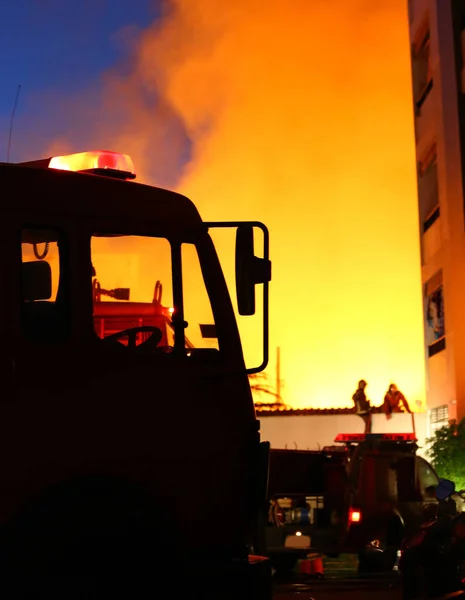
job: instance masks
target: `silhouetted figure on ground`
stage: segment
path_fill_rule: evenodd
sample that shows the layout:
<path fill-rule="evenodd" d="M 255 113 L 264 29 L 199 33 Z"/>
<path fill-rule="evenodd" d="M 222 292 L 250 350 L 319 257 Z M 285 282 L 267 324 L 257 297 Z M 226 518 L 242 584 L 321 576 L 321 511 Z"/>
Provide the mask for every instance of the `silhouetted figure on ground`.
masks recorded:
<path fill-rule="evenodd" d="M 400 390 L 398 390 L 396 385 L 392 383 L 389 387 L 387 392 L 384 398 L 383 408 L 387 418 L 391 418 L 393 413 L 397 413 L 406 412 L 410 413 L 412 412 L 404 395 Z"/>
<path fill-rule="evenodd" d="M 363 420 L 365 425 L 365 433 L 371 433 L 372 425 L 372 415 L 371 413 L 372 409 L 370 403 L 366 396 L 365 390 L 367 386 L 367 382 L 364 380 L 359 380 L 357 391 L 353 394 L 352 399 L 354 403 L 356 412 Z"/>

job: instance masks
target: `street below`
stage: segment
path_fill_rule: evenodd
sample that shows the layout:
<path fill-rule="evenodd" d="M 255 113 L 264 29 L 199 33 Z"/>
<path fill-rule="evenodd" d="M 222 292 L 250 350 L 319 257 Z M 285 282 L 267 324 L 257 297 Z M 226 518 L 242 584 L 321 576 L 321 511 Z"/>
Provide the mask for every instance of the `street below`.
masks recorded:
<path fill-rule="evenodd" d="M 401 600 L 401 592 L 398 580 L 395 578 L 388 579 L 384 577 L 374 578 L 370 581 L 347 577 L 343 579 L 336 579 L 326 578 L 320 581 L 305 581 L 301 580 L 291 583 L 285 584 L 281 583 L 275 585 L 274 600 L 337 600 L 383 600 Z"/>
<path fill-rule="evenodd" d="M 347 556 L 337 560 L 324 559 L 325 566 L 323 578 L 318 578 L 302 575 L 294 574 L 284 578 L 275 576 L 273 600 L 280 600 L 401 600 L 401 595 L 399 573 L 394 571 L 392 573 L 361 577 L 357 573 L 356 561 L 354 557 Z"/>

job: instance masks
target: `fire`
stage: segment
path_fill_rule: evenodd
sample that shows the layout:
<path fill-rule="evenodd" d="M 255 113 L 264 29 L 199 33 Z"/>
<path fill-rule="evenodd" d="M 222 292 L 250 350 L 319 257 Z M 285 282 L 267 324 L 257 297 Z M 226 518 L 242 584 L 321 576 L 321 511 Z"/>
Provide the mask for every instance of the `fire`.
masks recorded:
<path fill-rule="evenodd" d="M 204 219 L 261 219 L 271 228 L 273 279 L 271 290 L 271 349 L 281 346 L 284 402 L 295 407 L 311 406 L 316 408 L 349 406 L 359 378 L 368 380 L 367 392 L 374 405 L 380 404 L 390 382 L 394 381 L 409 399 L 412 408 L 418 408 L 425 397 L 423 329 L 407 11 L 406 0 L 372 3 L 365 0 L 292 0 L 288 2 L 239 0 L 233 3 L 202 0 L 195 2 L 167 1 L 164 16 L 145 31 L 134 45 L 133 74 L 107 77 L 108 106 L 119 97 L 129 115 L 117 134 L 99 131 L 105 146 L 121 148 L 133 157 L 141 181 L 155 182 L 154 164 L 170 155 L 178 160 L 184 146 L 179 143 L 179 122 L 190 140 L 190 157 L 176 188 L 194 199 Z M 242 328 L 247 356 L 257 363 L 261 341 L 259 328 L 247 323 Z M 230 245 L 218 238 L 219 249 L 230 283 L 233 279 Z M 165 121 L 145 104 L 149 92 L 160 97 Z"/>

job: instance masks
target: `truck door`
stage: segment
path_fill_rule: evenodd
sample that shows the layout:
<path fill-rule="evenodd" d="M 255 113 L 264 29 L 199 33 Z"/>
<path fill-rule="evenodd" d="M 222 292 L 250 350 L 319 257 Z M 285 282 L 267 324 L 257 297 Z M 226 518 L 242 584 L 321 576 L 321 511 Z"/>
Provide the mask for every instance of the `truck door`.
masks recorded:
<path fill-rule="evenodd" d="M 416 476 L 415 455 L 403 456 L 393 457 L 392 466 L 396 474 L 397 490 L 397 507 L 404 521 L 405 526 L 409 528 L 418 520 L 418 510 L 421 503 L 421 497 Z"/>
<path fill-rule="evenodd" d="M 72 423 L 67 410 L 79 384 L 79 367 L 78 352 L 72 341 L 72 324 L 70 308 L 70 241 L 65 223 L 54 219 L 49 222 L 38 221 L 40 217 L 32 216 L 27 220 L 19 219 L 11 224 L 11 272 L 10 289 L 12 301 L 10 308 L 11 327 L 13 332 L 12 361 L 14 368 L 12 387 L 12 401 L 4 408 L 5 412 L 1 420 L 4 429 L 1 434 L 2 442 L 9 445 L 8 455 L 16 458 L 6 464 L 3 473 L 5 478 L 12 476 L 18 481 L 34 485 L 33 480 L 41 481 L 40 467 L 47 464 L 51 470 L 54 463 L 60 462 L 60 453 L 66 430 Z"/>
<path fill-rule="evenodd" d="M 421 457 L 417 456 L 416 459 L 416 471 L 419 489 L 421 497 L 423 520 L 428 520 L 436 515 L 438 503 L 435 493 L 435 490 L 439 482 L 439 478 L 430 464 Z"/>
<path fill-rule="evenodd" d="M 395 477 L 391 467 L 393 460 L 391 456 L 381 454 L 376 452 L 366 454 L 363 459 L 358 486 L 358 504 L 363 507 L 368 516 L 376 516 L 382 508 L 392 504 L 395 500 L 396 494 L 396 490 Z"/>
<path fill-rule="evenodd" d="M 398 457 L 394 464 L 397 476 L 397 493 L 399 510 L 405 522 L 406 529 L 408 530 L 417 526 L 431 517 L 432 511 L 434 512 L 438 501 L 435 499 L 434 490 L 438 482 L 438 478 L 431 466 L 422 458 L 414 455 Z"/>
<path fill-rule="evenodd" d="M 32 400 L 31 395 L 45 394 L 48 400 L 56 395 L 63 396 L 66 388 L 72 388 L 76 383 L 76 376 L 69 378 L 77 367 L 74 354 L 75 346 L 71 342 L 73 324 L 71 316 L 71 270 L 69 237 L 63 227 L 45 224 L 44 226 L 22 227 L 16 241 L 17 247 L 17 294 L 18 332 L 16 382 L 18 392 L 30 395 L 27 400 Z"/>

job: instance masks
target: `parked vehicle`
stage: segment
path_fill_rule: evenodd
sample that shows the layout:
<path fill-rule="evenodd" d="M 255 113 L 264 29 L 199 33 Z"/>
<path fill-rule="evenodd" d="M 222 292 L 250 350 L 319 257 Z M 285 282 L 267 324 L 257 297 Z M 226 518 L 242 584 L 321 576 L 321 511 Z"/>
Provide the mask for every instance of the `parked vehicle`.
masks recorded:
<path fill-rule="evenodd" d="M 461 511 L 464 492 L 456 492 L 454 482 L 442 479 L 436 489 L 436 495 L 439 501 L 437 513 L 434 518 L 422 524 L 417 531 L 406 537 L 403 542 L 399 564 L 402 580 L 403 600 L 425 600 L 431 598 L 442 600 L 450 598 L 465 597 L 465 513 Z M 456 511 L 459 504 L 460 512 Z"/>
<path fill-rule="evenodd" d="M 292 569 L 298 558 L 313 550 L 332 556 L 342 553 L 358 553 L 360 572 L 389 571 L 395 565 L 402 540 L 406 533 L 413 531 L 425 520 L 425 516 L 436 509 L 437 499 L 431 491 L 437 486 L 439 479 L 431 465 L 416 453 L 417 447 L 414 434 L 339 434 L 335 440 L 336 445 L 318 451 L 270 450 L 269 511 L 264 529 L 264 550 L 278 569 Z"/>

